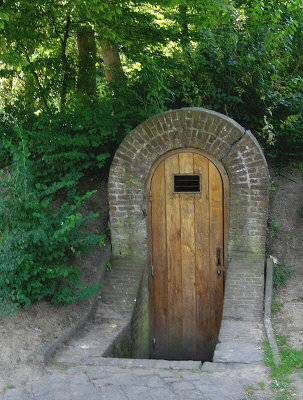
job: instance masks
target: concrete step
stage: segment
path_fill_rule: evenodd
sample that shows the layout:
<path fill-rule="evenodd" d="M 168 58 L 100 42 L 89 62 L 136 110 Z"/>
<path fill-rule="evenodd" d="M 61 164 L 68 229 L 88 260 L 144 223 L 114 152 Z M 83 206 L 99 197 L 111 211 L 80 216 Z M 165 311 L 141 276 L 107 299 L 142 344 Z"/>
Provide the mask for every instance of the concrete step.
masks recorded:
<path fill-rule="evenodd" d="M 219 338 L 219 342 L 216 347 L 213 359 L 214 363 L 238 363 L 247 364 L 262 363 L 264 360 L 264 356 L 262 348 L 262 344 L 265 338 L 264 327 L 262 323 L 230 319 L 223 319 L 221 325 Z"/>

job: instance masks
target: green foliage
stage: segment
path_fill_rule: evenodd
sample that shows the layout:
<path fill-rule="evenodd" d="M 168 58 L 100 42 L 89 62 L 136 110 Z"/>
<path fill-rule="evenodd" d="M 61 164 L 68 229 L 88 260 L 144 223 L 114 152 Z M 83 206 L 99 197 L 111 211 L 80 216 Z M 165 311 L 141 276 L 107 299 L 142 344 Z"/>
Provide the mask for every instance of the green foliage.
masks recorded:
<path fill-rule="evenodd" d="M 292 349 L 287 342 L 286 338 L 281 336 L 277 336 L 276 338 L 281 358 L 282 361 L 280 365 L 276 365 L 273 358 L 270 347 L 268 342 L 265 342 L 264 346 L 265 358 L 265 364 L 271 368 L 272 388 L 278 392 L 277 397 L 276 395 L 275 400 L 287 400 L 293 398 L 294 389 L 288 376 L 297 370 L 297 369 L 302 368 L 303 362 L 303 351 L 296 350 Z"/>
<path fill-rule="evenodd" d="M 208 0 L 201 2 L 193 0 L 169 0 L 102 2 L 98 0 L 24 0 L 20 1 L 2 0 L 0 18 L 0 168 L 9 167 L 1 182 L 2 188 L 9 192 L 1 191 L 1 231 L 1 258 L 5 257 L 5 268 L 18 271 L 15 279 L 24 280 L 34 271 L 40 280 L 39 259 L 50 266 L 49 275 L 55 275 L 45 287 L 43 295 L 59 302 L 73 297 L 73 292 L 62 288 L 56 298 L 47 292 L 58 284 L 51 283 L 64 278 L 70 286 L 76 284 L 78 275 L 69 265 L 69 260 L 77 254 L 77 240 L 84 244 L 86 239 L 80 239 L 84 220 L 79 210 L 85 198 L 77 195 L 77 181 L 85 174 L 100 174 L 106 167 L 118 144 L 136 125 L 151 116 L 168 109 L 190 106 L 199 106 L 219 111 L 233 118 L 257 135 L 268 156 L 275 159 L 277 165 L 292 161 L 302 168 L 303 144 L 303 80 L 301 72 L 303 67 L 303 25 L 301 0 L 248 0 Z M 4 296 L 11 301 L 2 307 L 6 309 L 30 302 L 30 295 L 18 286 Z M 268 232 L 274 237 L 280 225 L 273 221 Z M 48 258 L 51 254 L 63 264 L 56 269 Z M 89 40 L 79 40 L 81 32 L 90 31 Z M 39 289 L 32 285 L 28 291 L 38 298 Z M 281 282 L 283 268 L 279 266 L 277 282 Z M 14 274 L 7 271 L 7 279 L 12 283 Z M 112 79 L 108 79 L 108 71 L 112 71 Z M 90 79 L 83 79 L 86 70 Z M 105 47 L 108 51 L 108 60 L 104 54 Z M 44 254 L 45 248 L 49 248 L 49 255 Z"/>
<path fill-rule="evenodd" d="M 270 219 L 268 232 L 271 237 L 276 237 L 278 232 L 278 228 L 282 227 L 281 226 L 281 223 L 277 221 L 271 220 Z"/>
<path fill-rule="evenodd" d="M 280 302 L 275 299 L 273 299 L 272 302 L 271 310 L 271 314 L 274 316 L 279 313 L 282 309 L 283 307 L 283 303 Z"/>
<path fill-rule="evenodd" d="M 259 388 L 259 389 L 264 390 L 265 388 L 265 382 L 263 381 L 259 381 L 261 382 L 257 382 L 257 384 Z"/>
<path fill-rule="evenodd" d="M 9 151 L 9 146 L 13 147 L 24 141 L 29 151 L 29 157 L 35 161 L 35 165 L 36 173 L 50 177 L 60 176 L 72 171 L 79 173 L 94 168 L 102 168 L 109 156 L 110 147 L 114 141 L 116 128 L 110 118 L 104 118 L 104 110 L 93 110 L 92 107 L 83 108 L 77 112 L 53 113 L 43 113 L 40 115 L 35 115 L 30 118 L 23 118 L 19 110 L 17 115 L 12 115 L 3 114 L 0 120 L 0 132 L 6 140 L 3 140 L 2 159 L 0 158 L 2 165 L 6 165 L 10 162 Z"/>
<path fill-rule="evenodd" d="M 91 233 L 85 233 L 84 226 L 97 215 L 82 216 L 80 209 L 84 202 L 91 196 L 93 192 L 89 192 L 82 196 L 76 195 L 70 196 L 70 189 L 75 187 L 77 182 L 75 174 L 67 174 L 59 180 L 48 185 L 39 183 L 35 180 L 33 162 L 29 160 L 26 148 L 20 148 L 12 154 L 13 163 L 8 169 L 1 172 L 0 183 L 0 294 L 2 307 L 1 315 L 9 314 L 21 306 L 28 306 L 32 303 L 45 298 L 54 304 L 58 304 L 76 301 L 94 292 L 96 288 L 89 289 L 80 283 L 80 270 L 72 265 L 74 259 L 99 241 L 100 237 Z"/>
<path fill-rule="evenodd" d="M 16 388 L 15 387 L 15 386 L 11 384 L 7 384 L 3 386 L 3 390 L 6 391 L 12 389 Z"/>
<path fill-rule="evenodd" d="M 277 289 L 286 286 L 288 278 L 291 276 L 291 270 L 289 265 L 281 263 L 278 264 L 274 263 L 273 272 L 273 286 Z"/>
<path fill-rule="evenodd" d="M 112 268 L 112 264 L 110 263 L 109 262 L 106 266 L 106 270 L 110 271 Z"/>
<path fill-rule="evenodd" d="M 174 71 L 176 85 L 179 89 L 179 104 L 200 105 L 225 113 L 257 133 L 269 156 L 276 158 L 279 162 L 302 158 L 303 144 L 303 136 L 301 132 L 302 120 L 302 78 L 299 71 L 302 65 L 302 6 L 299 1 L 287 2 L 278 0 L 266 2 L 255 1 L 245 2 L 237 1 L 224 4 L 209 14 L 210 9 L 207 4 L 199 19 L 197 15 L 198 5 L 186 8 L 188 41 L 187 52 L 176 47 L 173 54 L 177 67 Z M 183 26 L 180 22 L 180 32 L 184 27 L 184 14 L 183 16 Z M 202 19 L 208 15 L 208 22 Z"/>
<path fill-rule="evenodd" d="M 299 162 L 303 155 L 302 114 L 303 104 L 302 51 L 303 35 L 302 2 L 298 0 L 243 1 L 239 0 L 191 1 L 160 0 L 133 2 L 123 0 L 117 3 L 94 0 L 73 1 L 69 0 L 39 0 L 16 2 L 3 0 L 0 16 L 0 62 L 0 95 L 2 107 L 10 115 L 18 108 L 17 122 L 28 132 L 32 146 L 28 146 L 32 155 L 41 152 L 52 169 L 59 158 L 67 170 L 74 165 L 90 168 L 103 163 L 105 154 L 112 153 L 111 143 L 120 141 L 130 129 L 146 118 L 160 111 L 185 106 L 200 106 L 216 110 L 228 115 L 257 134 L 268 155 L 280 163 L 291 161 Z M 98 50 L 94 62 L 94 79 L 97 85 L 97 95 L 90 106 L 85 105 L 85 87 L 79 88 L 79 80 L 86 65 L 80 67 L 77 34 L 80 28 L 87 28 L 95 34 L 90 37 Z M 124 73 L 109 83 L 106 77 L 106 69 L 115 71 L 121 59 Z M 111 48 L 116 64 L 106 65 L 103 53 L 104 41 Z M 89 47 L 82 43 L 84 59 L 90 60 Z M 0 146 L 0 164 L 8 156 Z"/>
<path fill-rule="evenodd" d="M 279 189 L 280 186 L 281 185 L 273 181 L 271 183 L 270 189 L 271 191 L 275 191 Z"/>

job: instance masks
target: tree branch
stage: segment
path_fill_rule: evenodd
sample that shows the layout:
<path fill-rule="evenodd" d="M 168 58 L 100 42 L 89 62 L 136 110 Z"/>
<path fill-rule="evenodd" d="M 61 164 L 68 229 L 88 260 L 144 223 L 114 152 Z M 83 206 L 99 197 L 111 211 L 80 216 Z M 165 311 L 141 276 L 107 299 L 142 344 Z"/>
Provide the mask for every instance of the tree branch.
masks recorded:
<path fill-rule="evenodd" d="M 37 73 L 34 69 L 31 69 L 31 73 L 32 73 L 35 80 L 39 89 L 40 94 L 42 102 L 43 102 L 44 106 L 48 111 L 49 109 L 49 107 L 46 98 L 45 99 L 43 88 L 40 82 L 39 77 Z M 32 64 L 30 60 L 29 56 L 25 50 L 25 56 L 27 60 L 30 65 Z"/>

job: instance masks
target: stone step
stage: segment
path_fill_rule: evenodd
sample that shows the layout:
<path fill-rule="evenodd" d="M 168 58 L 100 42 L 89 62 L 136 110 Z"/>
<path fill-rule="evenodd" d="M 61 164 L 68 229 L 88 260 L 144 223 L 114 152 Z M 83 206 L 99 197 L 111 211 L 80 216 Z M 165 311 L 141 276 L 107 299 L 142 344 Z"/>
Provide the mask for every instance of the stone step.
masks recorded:
<path fill-rule="evenodd" d="M 129 325 L 131 321 L 132 313 L 135 305 L 143 270 L 146 265 L 144 261 L 128 257 L 123 259 L 115 258 L 111 260 L 112 269 L 106 272 L 104 279 L 104 285 L 101 291 L 100 299 L 96 308 L 94 323 L 89 323 L 78 337 L 71 340 L 57 356 L 55 361 L 66 364 L 81 364 L 94 365 L 102 355 L 107 354 L 112 344 L 117 337 L 122 334 Z"/>

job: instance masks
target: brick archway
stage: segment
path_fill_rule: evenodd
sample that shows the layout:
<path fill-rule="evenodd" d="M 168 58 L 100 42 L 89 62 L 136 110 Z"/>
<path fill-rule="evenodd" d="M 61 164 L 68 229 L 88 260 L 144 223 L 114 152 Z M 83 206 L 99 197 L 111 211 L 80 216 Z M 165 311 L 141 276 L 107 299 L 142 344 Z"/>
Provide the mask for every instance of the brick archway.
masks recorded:
<path fill-rule="evenodd" d="M 146 187 L 146 181 L 153 164 L 166 152 L 176 149 L 189 147 L 199 149 L 213 157 L 225 168 L 230 184 L 229 202 L 228 265 L 225 293 L 224 315 L 234 317 L 248 319 L 259 319 L 262 315 L 264 278 L 263 274 L 267 216 L 269 175 L 266 161 L 262 151 L 255 137 L 233 120 L 219 113 L 201 108 L 186 108 L 169 111 L 152 117 L 135 128 L 122 142 L 114 157 L 110 172 L 109 187 L 110 221 L 113 255 L 147 255 Z"/>

